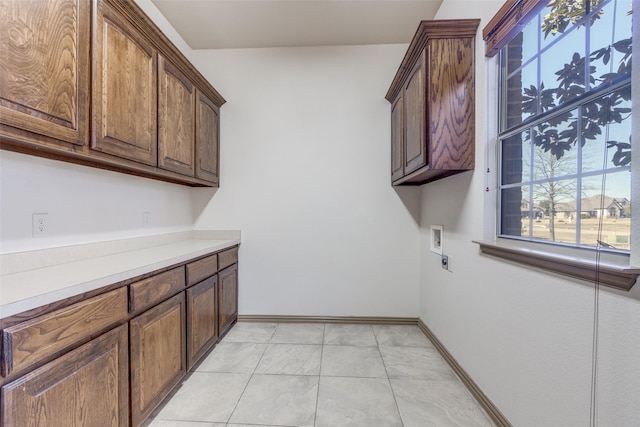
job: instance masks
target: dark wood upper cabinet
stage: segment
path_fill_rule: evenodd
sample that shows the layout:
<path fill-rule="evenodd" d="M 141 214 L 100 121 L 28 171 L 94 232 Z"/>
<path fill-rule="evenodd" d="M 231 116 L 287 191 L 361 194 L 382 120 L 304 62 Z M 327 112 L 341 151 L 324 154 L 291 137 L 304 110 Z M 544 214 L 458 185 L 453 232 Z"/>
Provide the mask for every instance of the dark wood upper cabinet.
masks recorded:
<path fill-rule="evenodd" d="M 113 155 L 151 165 L 157 165 L 157 50 L 134 26 L 120 15 L 105 1 L 99 0 L 94 3 L 95 22 L 93 62 L 93 129 L 92 148 Z"/>
<path fill-rule="evenodd" d="M 187 77 L 175 66 L 170 62 L 160 55 L 159 59 L 158 104 L 158 144 L 159 158 L 158 163 L 159 167 L 189 176 L 194 176 L 195 152 L 195 87 Z"/>
<path fill-rule="evenodd" d="M 391 173 L 392 181 L 402 177 L 404 173 L 403 161 L 404 157 L 404 101 L 401 91 L 392 104 L 391 111 L 391 127 L 392 131 L 391 138 Z"/>
<path fill-rule="evenodd" d="M 219 109 L 226 101 L 144 13 L 134 0 L 0 0 L 0 148 L 115 171 L 192 186 L 218 186 Z"/>
<path fill-rule="evenodd" d="M 210 182 L 216 185 L 219 184 L 219 107 L 205 95 L 199 91 L 196 92 L 196 177 Z"/>
<path fill-rule="evenodd" d="M 418 169 L 428 165 L 427 158 L 425 108 L 425 75 L 424 54 L 422 54 L 414 66 L 412 71 L 408 77 L 403 89 L 404 97 L 404 133 L 405 137 L 404 144 L 404 175 L 408 174 Z"/>
<path fill-rule="evenodd" d="M 436 21 L 422 21 L 387 93 L 386 98 L 391 104 L 391 180 L 393 185 L 418 185 L 473 169 L 475 161 L 475 36 L 480 20 L 440 20 Z"/>
<path fill-rule="evenodd" d="M 81 146 L 88 144 L 89 134 L 90 23 L 90 2 L 82 0 L 34 1 L 20 0 L 2 0 L 0 7 L 0 135 L 38 143 L 44 139 L 52 139 L 59 145 Z"/>

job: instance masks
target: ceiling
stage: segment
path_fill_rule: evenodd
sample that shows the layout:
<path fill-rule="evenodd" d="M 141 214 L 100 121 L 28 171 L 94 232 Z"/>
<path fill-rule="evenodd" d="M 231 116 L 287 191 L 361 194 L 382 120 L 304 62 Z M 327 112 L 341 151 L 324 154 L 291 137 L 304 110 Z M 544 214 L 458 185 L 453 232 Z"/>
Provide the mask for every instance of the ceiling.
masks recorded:
<path fill-rule="evenodd" d="M 420 21 L 433 18 L 443 0 L 151 0 L 190 46 L 194 49 L 250 48 L 275 47 L 378 44 L 409 43 Z"/>

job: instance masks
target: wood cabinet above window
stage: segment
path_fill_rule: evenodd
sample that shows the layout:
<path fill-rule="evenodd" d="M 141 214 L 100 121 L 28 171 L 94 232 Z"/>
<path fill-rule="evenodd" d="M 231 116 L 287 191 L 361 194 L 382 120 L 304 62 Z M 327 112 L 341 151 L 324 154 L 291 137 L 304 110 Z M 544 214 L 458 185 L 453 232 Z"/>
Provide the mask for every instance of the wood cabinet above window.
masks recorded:
<path fill-rule="evenodd" d="M 419 185 L 474 168 L 475 110 L 475 35 L 480 20 L 441 20 L 437 21 L 422 21 L 387 93 L 386 98 L 391 104 L 391 179 L 393 185 Z"/>
<path fill-rule="evenodd" d="M 0 148 L 95 167 L 192 186 L 219 186 L 219 108 L 226 102 L 223 98 L 132 0 L 72 0 L 44 1 L 2 0 L 0 11 Z"/>

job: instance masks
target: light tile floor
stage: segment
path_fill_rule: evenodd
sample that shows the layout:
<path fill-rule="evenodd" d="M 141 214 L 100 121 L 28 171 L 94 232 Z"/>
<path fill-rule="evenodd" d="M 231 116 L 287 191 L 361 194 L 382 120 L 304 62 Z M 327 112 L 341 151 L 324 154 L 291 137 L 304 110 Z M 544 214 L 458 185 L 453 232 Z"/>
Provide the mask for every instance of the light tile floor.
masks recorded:
<path fill-rule="evenodd" d="M 490 420 L 430 342 L 417 326 L 404 326 L 316 324 L 238 323 L 184 381 L 171 398 L 158 408 L 145 424 L 149 427 L 261 427 L 267 426 L 366 427 L 493 426 Z"/>

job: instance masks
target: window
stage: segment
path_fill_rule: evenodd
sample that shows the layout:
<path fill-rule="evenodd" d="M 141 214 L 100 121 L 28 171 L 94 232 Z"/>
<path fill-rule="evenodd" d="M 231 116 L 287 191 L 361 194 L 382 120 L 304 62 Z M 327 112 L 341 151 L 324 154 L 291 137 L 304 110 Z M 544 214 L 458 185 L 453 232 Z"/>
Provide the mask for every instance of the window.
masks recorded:
<path fill-rule="evenodd" d="M 497 218 L 496 241 L 480 241 L 481 252 L 627 290 L 634 284 L 640 269 L 628 266 L 631 244 L 636 241 L 631 235 L 632 197 L 638 190 L 632 188 L 631 170 L 638 167 L 631 164 L 631 141 L 639 138 L 632 133 L 632 85 L 637 85 L 631 75 L 632 41 L 632 2 L 624 0 L 507 0 L 505 5 L 483 30 L 488 56 L 498 55 L 497 111 Z M 632 258 L 638 260 L 635 249 Z"/>
<path fill-rule="evenodd" d="M 560 244 L 579 247 L 600 247 L 608 250 L 629 251 L 631 214 L 630 205 L 631 121 L 631 5 L 627 0 L 553 0 L 532 18 L 500 51 L 499 146 L 499 218 L 498 235 L 502 237 Z"/>

